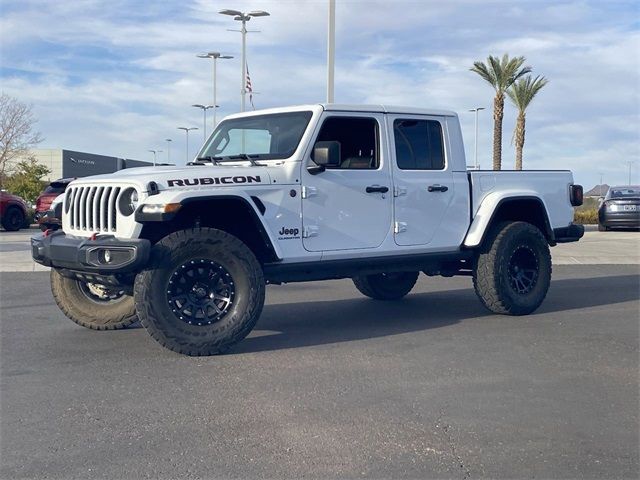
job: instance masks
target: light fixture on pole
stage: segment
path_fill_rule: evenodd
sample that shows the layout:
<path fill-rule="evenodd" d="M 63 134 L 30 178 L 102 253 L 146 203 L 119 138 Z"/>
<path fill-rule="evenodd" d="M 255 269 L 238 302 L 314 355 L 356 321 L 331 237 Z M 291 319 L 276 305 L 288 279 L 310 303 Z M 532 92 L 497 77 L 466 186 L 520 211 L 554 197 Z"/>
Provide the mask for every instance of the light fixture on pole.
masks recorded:
<path fill-rule="evenodd" d="M 334 82 L 335 60 L 335 0 L 329 0 L 327 42 L 327 103 L 334 103 Z"/>
<path fill-rule="evenodd" d="M 242 22 L 242 27 L 240 31 L 242 35 L 242 56 L 241 60 L 242 64 L 241 73 L 241 112 L 245 112 L 246 81 L 246 70 L 247 66 L 246 55 L 246 33 L 247 35 L 246 22 L 249 21 L 253 17 L 269 16 L 270 14 L 265 11 L 253 11 L 246 13 L 235 10 L 225 9 L 218 12 L 221 14 L 233 16 L 234 20 Z M 238 30 L 230 30 L 234 32 Z"/>
<path fill-rule="evenodd" d="M 213 103 L 218 109 L 217 102 L 217 59 L 231 59 L 235 57 L 227 55 L 222 55 L 218 52 L 209 52 L 207 53 L 202 53 L 197 55 L 198 58 L 209 58 L 213 59 Z M 216 124 L 217 126 L 216 115 L 217 113 L 214 107 L 213 118 L 213 127 L 215 130 Z"/>
<path fill-rule="evenodd" d="M 170 151 L 172 139 L 167 138 L 167 139 L 164 140 L 167 142 L 167 162 L 169 165 L 171 160 L 170 157 Z"/>
<path fill-rule="evenodd" d="M 204 127 L 203 136 L 204 142 L 206 142 L 207 135 L 206 112 L 209 109 L 211 109 L 215 107 L 213 105 L 209 105 L 193 104 L 192 106 L 203 110 L 203 129 Z"/>
<path fill-rule="evenodd" d="M 635 164 L 635 160 L 627 160 L 628 168 L 628 185 L 631 185 L 632 183 L 632 166 L 634 162 Z"/>
<path fill-rule="evenodd" d="M 598 186 L 599 188 L 599 195 L 597 196 L 601 197 L 603 196 L 602 194 L 603 178 L 603 174 L 601 173 L 599 173 L 600 181 Z"/>
<path fill-rule="evenodd" d="M 468 110 L 470 111 L 468 112 L 475 112 L 475 129 L 474 154 L 475 158 L 474 163 L 475 169 L 478 170 L 479 169 L 478 158 L 478 112 L 485 109 L 484 107 L 477 107 L 473 109 Z"/>
<path fill-rule="evenodd" d="M 186 159 L 185 163 L 189 163 L 189 131 L 194 130 L 198 130 L 198 127 L 177 127 L 178 129 L 183 130 L 185 131 L 186 135 Z"/>
<path fill-rule="evenodd" d="M 156 164 L 157 158 L 156 156 L 158 152 L 159 153 L 164 152 L 161 150 L 149 150 L 147 151 L 153 153 L 153 165 L 155 168 Z"/>

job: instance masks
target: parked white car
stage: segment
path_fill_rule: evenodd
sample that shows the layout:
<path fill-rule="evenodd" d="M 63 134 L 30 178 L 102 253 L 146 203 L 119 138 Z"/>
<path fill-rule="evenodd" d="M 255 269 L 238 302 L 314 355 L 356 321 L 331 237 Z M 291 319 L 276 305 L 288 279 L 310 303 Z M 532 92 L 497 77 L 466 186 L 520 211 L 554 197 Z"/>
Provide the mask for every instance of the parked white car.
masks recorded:
<path fill-rule="evenodd" d="M 428 275 L 471 275 L 481 302 L 492 312 L 515 315 L 529 314 L 541 304 L 549 288 L 551 273 L 550 246 L 580 239 L 584 228 L 573 224 L 573 206 L 582 204 L 582 187 L 574 184 L 570 171 L 467 171 L 462 136 L 456 113 L 401 107 L 324 104 L 256 111 L 229 116 L 218 125 L 192 163 L 185 167 L 142 168 L 75 180 L 65 192 L 62 229 L 32 238 L 34 260 L 50 267 L 53 296 L 66 315 L 78 324 L 95 329 L 122 328 L 139 319 L 151 336 L 166 347 L 189 356 L 221 353 L 244 338 L 254 326 L 264 305 L 265 284 L 351 277 L 361 293 L 378 300 L 396 300 L 409 293 L 421 271 Z"/>

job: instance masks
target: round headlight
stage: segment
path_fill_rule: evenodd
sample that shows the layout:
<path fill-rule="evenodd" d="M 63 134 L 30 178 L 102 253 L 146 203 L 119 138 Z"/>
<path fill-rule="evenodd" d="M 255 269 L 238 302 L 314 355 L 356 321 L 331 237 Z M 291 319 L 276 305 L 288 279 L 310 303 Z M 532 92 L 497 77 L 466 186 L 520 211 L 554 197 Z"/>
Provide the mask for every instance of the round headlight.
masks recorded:
<path fill-rule="evenodd" d="M 137 191 L 133 188 L 128 188 L 122 192 L 119 198 L 119 209 L 122 215 L 127 216 L 131 215 L 135 211 L 139 204 L 139 200 Z"/>
<path fill-rule="evenodd" d="M 137 191 L 134 190 L 131 194 L 130 196 L 129 205 L 131 209 L 135 211 L 138 205 L 138 195 Z"/>

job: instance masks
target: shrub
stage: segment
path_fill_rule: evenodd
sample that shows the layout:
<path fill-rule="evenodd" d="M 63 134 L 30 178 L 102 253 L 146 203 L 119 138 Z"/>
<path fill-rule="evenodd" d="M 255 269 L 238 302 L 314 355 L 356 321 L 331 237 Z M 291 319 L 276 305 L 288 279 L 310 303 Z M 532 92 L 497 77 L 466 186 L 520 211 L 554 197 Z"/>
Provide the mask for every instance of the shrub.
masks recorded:
<path fill-rule="evenodd" d="M 587 209 L 589 210 L 583 209 L 585 210 L 575 210 L 574 217 L 574 222 L 580 224 L 598 224 L 598 209 Z"/>

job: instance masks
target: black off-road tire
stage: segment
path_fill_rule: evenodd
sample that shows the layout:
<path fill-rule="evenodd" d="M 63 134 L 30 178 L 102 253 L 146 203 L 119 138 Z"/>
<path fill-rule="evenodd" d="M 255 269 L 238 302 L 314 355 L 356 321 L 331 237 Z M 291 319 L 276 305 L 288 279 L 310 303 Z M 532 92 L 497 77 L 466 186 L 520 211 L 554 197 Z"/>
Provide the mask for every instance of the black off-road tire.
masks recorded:
<path fill-rule="evenodd" d="M 473 282 L 476 293 L 485 307 L 494 313 L 512 315 L 526 315 L 536 310 L 545 298 L 550 284 L 552 266 L 548 243 L 541 231 L 534 225 L 524 222 L 502 222 L 493 229 L 484 243 L 476 258 L 473 271 Z"/>
<path fill-rule="evenodd" d="M 414 287 L 420 272 L 394 272 L 392 273 L 386 273 L 358 276 L 352 279 L 357 289 L 364 295 L 373 299 L 380 300 L 397 300 L 402 298 L 408 294 Z"/>
<path fill-rule="evenodd" d="M 124 328 L 137 321 L 135 306 L 133 296 L 121 294 L 118 299 L 107 301 L 92 299 L 87 287 L 77 280 L 63 276 L 54 269 L 51 269 L 50 277 L 51 289 L 55 302 L 67 317 L 79 325 L 94 330 L 112 330 Z"/>
<path fill-rule="evenodd" d="M 14 206 L 8 208 L 2 220 L 2 224 L 3 228 L 7 231 L 18 231 L 19 229 L 24 227 L 26 217 L 20 208 Z"/>
<path fill-rule="evenodd" d="M 211 355 L 223 353 L 246 337 L 255 325 L 262 311 L 265 298 L 265 282 L 261 266 L 253 253 L 241 240 L 223 231 L 210 228 L 196 228 L 175 232 L 164 238 L 153 247 L 148 267 L 135 278 L 134 296 L 139 319 L 151 336 L 164 347 L 179 353 L 192 356 Z M 214 319 L 207 317 L 198 319 L 195 314 L 207 315 L 213 307 L 209 306 L 197 313 L 198 307 L 185 307 L 185 302 L 179 303 L 176 284 L 186 278 L 181 272 L 182 268 L 190 269 L 206 293 L 196 301 L 209 302 L 208 298 L 213 298 L 219 275 L 227 277 L 228 298 L 232 298 Z M 195 283 L 192 289 L 187 289 L 189 295 L 197 289 Z M 198 264 L 203 264 L 202 273 L 199 269 Z M 210 269 L 211 273 L 203 273 L 206 268 Z M 220 275 L 213 269 L 220 269 Z"/>

